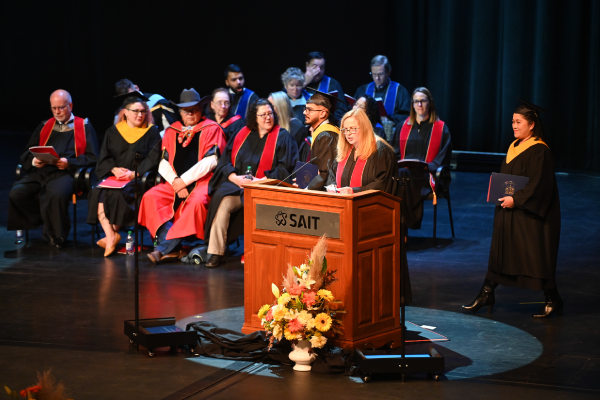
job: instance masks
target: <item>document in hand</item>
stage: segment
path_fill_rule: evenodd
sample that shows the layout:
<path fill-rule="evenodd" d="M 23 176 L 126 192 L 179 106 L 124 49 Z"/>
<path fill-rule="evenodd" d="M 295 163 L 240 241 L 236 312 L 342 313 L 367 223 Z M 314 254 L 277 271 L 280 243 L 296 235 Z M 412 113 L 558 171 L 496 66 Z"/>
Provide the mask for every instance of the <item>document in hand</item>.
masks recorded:
<path fill-rule="evenodd" d="M 387 117 L 388 115 L 382 98 L 378 98 L 374 99 L 376 100 L 380 113 L 380 116 L 383 117 Z"/>
<path fill-rule="evenodd" d="M 311 164 L 309 163 L 305 163 L 298 161 L 295 166 L 296 172 L 296 183 L 300 189 L 305 189 L 315 177 L 319 174 L 319 170 L 317 165 Z"/>
<path fill-rule="evenodd" d="M 116 177 L 112 176 L 107 178 L 97 185 L 98 188 L 113 189 L 121 189 L 127 185 L 130 181 L 131 180 L 117 180 Z"/>
<path fill-rule="evenodd" d="M 506 196 L 513 196 L 516 191 L 523 189 L 529 180 L 529 177 L 497 173 L 492 173 L 488 190 L 488 196 L 487 201 L 500 206 L 501 202 L 497 200 Z"/>
<path fill-rule="evenodd" d="M 55 150 L 52 146 L 35 146 L 28 149 L 38 160 L 47 162 L 48 163 L 55 163 L 59 158 L 59 157 Z"/>

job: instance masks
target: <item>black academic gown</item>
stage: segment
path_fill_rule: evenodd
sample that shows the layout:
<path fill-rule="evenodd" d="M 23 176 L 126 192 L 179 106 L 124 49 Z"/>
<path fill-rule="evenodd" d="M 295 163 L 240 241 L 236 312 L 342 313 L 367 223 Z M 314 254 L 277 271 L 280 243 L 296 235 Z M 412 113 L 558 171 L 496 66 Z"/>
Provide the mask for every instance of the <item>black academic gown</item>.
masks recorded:
<path fill-rule="evenodd" d="M 303 123 L 304 119 L 300 120 L 296 118 L 292 118 L 290 121 L 290 133 L 296 142 L 299 149 L 304 142 L 305 144 L 305 139 L 310 136 L 310 132 L 308 127 Z"/>
<path fill-rule="evenodd" d="M 327 182 L 331 169 L 335 173 L 332 167 L 335 161 L 337 152 L 337 144 L 339 137 L 337 133 L 330 131 L 322 131 L 315 139 L 311 149 L 310 159 L 317 157 L 309 163 L 319 166 L 319 176 L 315 177 L 308 186 L 308 189 L 313 190 L 321 190 L 325 182 Z"/>
<path fill-rule="evenodd" d="M 138 166 L 138 174 L 140 178 L 149 171 L 157 171 L 161 155 L 160 132 L 158 126 L 154 125 L 139 139 L 133 143 L 128 143 L 115 126 L 110 127 L 106 132 L 100 152 L 96 169 L 96 175 L 100 181 L 114 175 L 111 171 L 114 167 L 126 168 L 132 171 L 134 170 L 134 158 L 136 153 L 140 153 L 144 158 Z M 100 201 L 104 204 L 105 216 L 111 224 L 123 226 L 131 226 L 135 224 L 135 180 L 131 180 L 123 189 L 109 189 L 93 188 L 88 197 L 88 211 L 87 224 L 93 224 L 98 223 L 98 205 Z M 141 180 L 137 183 L 141 186 Z"/>
<path fill-rule="evenodd" d="M 387 115 L 396 125 L 403 123 L 409 114 L 410 112 L 410 95 L 407 89 L 403 85 L 399 84 L 393 115 Z M 376 88 L 372 97 L 377 98 L 383 98 L 384 104 L 389 83 L 380 90 Z M 365 94 L 369 84 L 365 84 L 358 88 L 354 96 L 357 100 Z"/>
<path fill-rule="evenodd" d="M 536 144 L 522 152 L 508 164 L 503 160 L 500 173 L 530 177 L 527 185 L 512 196 L 515 204 L 514 208 L 504 208 L 496 206 L 492 239 L 488 267 L 488 279 L 501 284 L 539 290 L 556 288 L 555 279 L 561 224 L 560 204 L 551 151 L 543 144 Z"/>
<path fill-rule="evenodd" d="M 74 130 L 60 131 L 60 124 L 57 122 L 45 146 L 53 146 L 60 158 L 67 158 L 69 166 L 66 170 L 61 170 L 53 165 L 48 165 L 42 168 L 37 168 L 32 165 L 34 156 L 27 150 L 31 147 L 39 146 L 40 134 L 45 122 L 38 126 L 28 142 L 25 152 L 20 156 L 20 162 L 26 175 L 20 180 L 14 183 L 9 194 L 8 220 L 7 225 L 7 230 L 24 230 L 33 229 L 44 223 L 44 233 L 56 240 L 57 244 L 63 242 L 68 236 L 71 225 L 68 209 L 73 193 L 73 175 L 79 169 L 85 167 L 92 167 L 96 164 L 98 149 L 96 133 L 91 124 L 85 123 L 86 146 L 85 153 L 75 157 L 75 147 Z"/>
<path fill-rule="evenodd" d="M 418 170 L 402 168 L 399 172 L 400 176 L 411 177 L 406 187 L 406 195 L 402 202 L 406 210 L 404 219 L 407 227 L 411 229 L 420 229 L 423 215 L 423 200 L 431 194 L 432 190 L 429 179 L 430 177 L 429 173 L 434 175 L 440 166 L 450 164 L 452 152 L 451 138 L 449 130 L 446 124 L 444 124 L 439 152 L 428 166 L 429 172 Z M 424 121 L 420 124 L 415 121 L 406 144 L 405 159 L 414 159 L 425 161 L 432 131 L 433 125 L 427 121 Z M 404 121 L 397 127 L 391 144 L 396 154 L 397 159 L 400 159 L 399 140 L 400 132 Z"/>
<path fill-rule="evenodd" d="M 236 135 L 245 125 L 244 118 L 241 118 L 231 124 L 225 128 L 222 127 L 227 141 L 232 137 Z M 209 111 L 206 115 L 206 118 L 216 122 L 216 118 L 213 112 Z M 230 111 L 222 123 L 229 121 L 234 115 L 230 109 Z"/>
<path fill-rule="evenodd" d="M 243 204 L 243 189 L 231 182 L 228 178 L 231 173 L 244 175 L 249 165 L 255 175 L 256 173 L 268 135 L 261 138 L 257 131 L 252 131 L 248 136 L 239 150 L 235 160 L 235 166 L 231 161 L 235 135 L 228 141 L 225 152 L 219 160 L 208 186 L 208 193 L 211 198 L 209 206 L 207 219 L 205 225 L 205 238 L 210 238 L 210 232 L 212 223 L 222 199 L 227 196 L 240 196 Z M 272 168 L 264 173 L 266 178 L 283 180 L 292 173 L 298 158 L 298 149 L 293 137 L 281 127 L 276 145 Z M 243 216 L 241 212 L 231 217 L 228 238 L 232 239 L 243 234 Z"/>

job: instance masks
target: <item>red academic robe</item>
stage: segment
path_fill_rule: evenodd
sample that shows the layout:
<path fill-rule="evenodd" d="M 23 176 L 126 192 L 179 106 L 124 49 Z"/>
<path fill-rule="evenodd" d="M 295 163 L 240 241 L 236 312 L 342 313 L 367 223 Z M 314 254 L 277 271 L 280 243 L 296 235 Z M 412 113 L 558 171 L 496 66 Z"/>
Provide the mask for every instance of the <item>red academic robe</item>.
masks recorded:
<path fill-rule="evenodd" d="M 213 174 L 211 171 L 196 181 L 188 196 L 175 211 L 174 206 L 176 193 L 169 182 L 162 183 L 152 188 L 143 196 L 139 213 L 139 223 L 149 229 L 150 233 L 154 237 L 158 229 L 166 222 L 173 219 L 173 225 L 166 236 L 167 240 L 194 235 L 200 239 L 204 239 L 204 227 L 210 198 L 208 194 L 208 183 Z M 217 123 L 209 120 L 204 120 L 194 128 L 195 135 L 200 135 L 198 154 L 198 161 L 202 160 L 207 152 L 216 145 L 222 154 L 225 148 L 226 142 L 224 133 Z M 163 139 L 163 148 L 169 155 L 169 162 L 172 168 L 176 153 L 176 141 L 182 126 L 180 122 L 176 122 L 166 129 Z M 178 171 L 180 175 L 186 171 Z"/>

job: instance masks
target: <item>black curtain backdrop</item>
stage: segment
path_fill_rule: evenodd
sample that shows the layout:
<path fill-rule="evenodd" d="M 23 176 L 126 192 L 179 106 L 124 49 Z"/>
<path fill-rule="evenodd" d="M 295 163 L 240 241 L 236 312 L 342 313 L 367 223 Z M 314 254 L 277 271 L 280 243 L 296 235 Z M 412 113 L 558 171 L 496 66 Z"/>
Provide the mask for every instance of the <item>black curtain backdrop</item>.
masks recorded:
<path fill-rule="evenodd" d="M 177 2 L 55 2 L 39 4 L 13 2 L 0 13 L 2 63 L 0 67 L 2 116 L 0 130 L 22 132 L 20 136 L 10 135 L 10 140 L 26 140 L 40 121 L 51 116 L 48 100 L 51 91 L 62 87 L 72 93 L 75 114 L 90 119 L 101 138 L 111 122 L 116 105 L 112 100 L 115 81 L 127 77 L 143 90 L 177 100 L 182 89 L 194 87 L 204 96 L 223 84 L 222 67 L 233 62 L 243 67 L 248 87 L 263 96 L 281 89 L 280 76 L 290 65 L 303 68 L 306 52 L 317 50 L 326 54 L 326 73 L 339 81 L 346 92 L 353 95 L 359 85 L 370 82 L 369 61 L 376 53 L 389 56 L 393 69 L 392 77 L 410 90 L 423 85 L 432 91 L 440 114 L 452 132 L 454 149 L 504 153 L 512 140 L 511 117 L 519 96 L 530 100 L 549 110 L 544 117 L 547 139 L 559 167 L 600 172 L 600 144 L 598 122 L 600 2 L 594 0 L 565 2 L 549 0 L 479 1 L 457 0 L 377 0 L 363 3 L 337 2 Z M 17 154 L 5 154 L 16 161 Z"/>

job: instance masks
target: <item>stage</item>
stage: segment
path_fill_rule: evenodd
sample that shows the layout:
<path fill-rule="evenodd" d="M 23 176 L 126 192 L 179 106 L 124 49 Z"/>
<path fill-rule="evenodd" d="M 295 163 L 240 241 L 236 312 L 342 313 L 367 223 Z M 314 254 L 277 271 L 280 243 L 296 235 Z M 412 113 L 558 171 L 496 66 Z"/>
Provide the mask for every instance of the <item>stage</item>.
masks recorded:
<path fill-rule="evenodd" d="M 456 238 L 451 239 L 446 200 L 438 201 L 438 248 L 432 248 L 432 206 L 427 203 L 422 230 L 409 232 L 408 253 L 414 301 L 407 311 L 407 319 L 415 324 L 432 326 L 450 341 L 433 342 L 433 346 L 446 357 L 446 375 L 439 381 L 428 380 L 424 375 L 409 375 L 405 384 L 397 380 L 375 380 L 367 385 L 355 377 L 294 372 L 291 367 L 236 362 L 193 357 L 159 348 L 152 359 L 142 347 L 138 353 L 130 349 L 127 337 L 123 333 L 123 321 L 134 317 L 133 258 L 119 255 L 103 258 L 103 250 L 90 244 L 91 232 L 85 221 L 87 202 L 79 203 L 78 242 L 59 251 L 51 248 L 41 239 L 41 230 L 31 232 L 28 246 L 14 246 L 14 232 L 5 232 L 8 189 L 13 180 L 13 165 L 4 160 L 1 167 L 7 174 L 0 187 L 0 240 L 3 256 L 0 261 L 0 385 L 20 390 L 34 383 L 36 372 L 51 368 L 56 377 L 64 382 L 72 399 L 82 399 L 283 398 L 323 397 L 357 399 L 416 398 L 476 398 L 497 399 L 511 397 L 555 399 L 589 399 L 600 397 L 600 351 L 596 342 L 600 324 L 600 313 L 593 310 L 599 298 L 600 263 L 597 254 L 600 230 L 600 212 L 597 207 L 600 192 L 600 178 L 581 174 L 557 174 L 563 215 L 557 281 L 565 303 L 564 316 L 535 321 L 530 315 L 542 308 L 543 293 L 502 287 L 496 291 L 496 306 L 493 313 L 462 314 L 459 306 L 473 300 L 484 278 L 492 231 L 493 207 L 486 204 L 488 173 L 454 172 L 451 190 Z M 140 259 L 140 318 L 176 317 L 182 327 L 188 322 L 201 319 L 233 328 L 242 324 L 243 290 L 243 269 L 238 256 L 230 257 L 227 263 L 215 269 L 181 263 L 153 266 L 144 254 Z M 192 395 L 200 387 L 209 387 L 204 391 Z"/>

